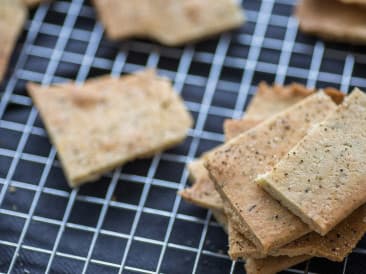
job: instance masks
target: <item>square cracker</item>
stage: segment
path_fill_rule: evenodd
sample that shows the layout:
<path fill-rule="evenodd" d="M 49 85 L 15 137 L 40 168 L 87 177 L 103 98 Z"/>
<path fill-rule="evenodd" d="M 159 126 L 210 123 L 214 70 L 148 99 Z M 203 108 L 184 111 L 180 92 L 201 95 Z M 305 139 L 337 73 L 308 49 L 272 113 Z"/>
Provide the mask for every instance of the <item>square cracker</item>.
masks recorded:
<path fill-rule="evenodd" d="M 250 258 L 246 260 L 245 267 L 246 274 L 274 274 L 278 272 L 282 271 L 292 266 L 293 266 L 308 260 L 312 257 L 305 255 L 301 256 L 291 257 L 284 256 L 276 257 L 268 257 L 261 259 L 254 259 Z"/>
<path fill-rule="evenodd" d="M 313 90 L 308 89 L 304 86 L 296 83 L 284 86 L 276 85 L 270 86 L 264 82 L 260 82 L 257 91 L 251 101 L 247 108 L 246 113 L 244 118 L 240 120 L 227 119 L 224 124 L 225 139 L 228 140 L 253 127 L 274 114 L 279 112 L 296 103 L 313 93 Z M 186 200 L 199 206 L 211 209 L 219 210 L 223 211 L 223 207 L 222 200 L 219 194 L 215 189 L 214 183 L 212 182 L 206 169 L 203 164 L 203 160 L 204 156 L 201 157 L 188 164 L 188 169 L 190 173 L 191 181 L 194 182 L 193 186 L 180 191 L 179 194 Z"/>
<path fill-rule="evenodd" d="M 93 0 L 94 4 L 98 12 L 99 16 L 105 27 L 108 35 L 111 39 L 120 39 L 132 37 L 145 37 L 154 39 L 164 44 L 172 46 L 178 45 L 197 40 L 237 27 L 243 24 L 244 18 L 243 12 L 234 0 L 176 0 L 172 1 L 162 0 Z"/>
<path fill-rule="evenodd" d="M 271 196 L 278 200 L 293 213 L 298 216 L 314 230 L 322 235 L 326 234 L 353 211 L 366 202 L 366 95 L 359 90 L 354 90 L 338 108 L 321 123 L 311 130 L 307 136 L 300 142 L 268 173 L 259 177 L 257 181 Z"/>
<path fill-rule="evenodd" d="M 298 5 L 295 13 L 299 20 L 300 29 L 305 32 L 316 35 L 325 39 L 343 42 L 350 42 L 356 44 L 366 44 L 366 6 L 348 4 L 332 0 L 302 0 Z"/>
<path fill-rule="evenodd" d="M 300 238 L 277 249 L 270 251 L 268 255 L 275 256 L 289 256 L 310 255 L 316 257 L 323 257 L 333 261 L 343 261 L 345 257 L 349 254 L 363 236 L 366 231 L 366 224 L 365 220 L 366 216 L 366 206 L 364 205 L 355 211 L 332 230 L 324 236 L 322 236 L 315 232 L 312 232 Z M 267 255 L 261 252 L 244 236 L 229 221 L 229 254 L 232 259 L 245 258 L 249 257 L 256 258 L 262 258 Z"/>
<path fill-rule="evenodd" d="M 52 141 L 56 147 L 70 186 L 75 187 L 96 177 L 128 161 L 142 157 L 146 157 L 179 143 L 184 139 L 192 123 L 192 118 L 185 108 L 183 101 L 174 91 L 171 84 L 167 79 L 158 77 L 152 69 L 135 74 L 118 78 L 107 76 L 89 80 L 82 85 L 70 83 L 46 87 L 31 83 L 28 84 L 28 90 L 41 115 Z"/>
<path fill-rule="evenodd" d="M 330 98 L 322 92 L 320 92 L 306 98 L 297 104 L 269 119 L 252 129 L 242 134 L 210 153 L 206 158 L 206 166 L 221 196 L 227 203 L 230 209 L 240 222 L 240 226 L 251 232 L 244 235 L 257 246 L 265 252 L 290 242 L 304 235 L 309 232 L 309 227 L 255 184 L 254 180 L 258 174 L 267 171 L 295 145 L 305 136 L 310 128 L 324 119 L 336 106 Z"/>
<path fill-rule="evenodd" d="M 15 44 L 20 33 L 27 16 L 27 11 L 23 4 L 20 0 L 0 0 L 0 82 L 1 82 L 6 72 L 7 66 L 14 48 Z"/>

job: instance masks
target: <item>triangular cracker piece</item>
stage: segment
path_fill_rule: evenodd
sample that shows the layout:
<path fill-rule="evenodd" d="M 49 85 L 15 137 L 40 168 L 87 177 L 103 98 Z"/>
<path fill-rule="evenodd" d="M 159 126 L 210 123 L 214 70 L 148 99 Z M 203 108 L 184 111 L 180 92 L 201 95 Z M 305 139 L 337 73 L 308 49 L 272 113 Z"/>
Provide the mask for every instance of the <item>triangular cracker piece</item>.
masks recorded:
<path fill-rule="evenodd" d="M 359 208 L 327 234 L 322 236 L 315 232 L 312 232 L 294 241 L 275 250 L 270 251 L 268 255 L 275 256 L 280 256 L 284 255 L 292 257 L 306 254 L 317 257 L 323 257 L 333 261 L 343 261 L 345 257 L 349 254 L 363 236 L 366 231 L 366 223 L 364 220 L 366 217 L 366 206 L 364 205 Z M 232 259 L 245 258 L 249 257 L 258 258 L 262 258 L 266 256 L 265 254 L 256 249 L 254 245 L 234 227 L 231 222 L 229 225 L 229 254 Z"/>
<path fill-rule="evenodd" d="M 342 42 L 350 42 L 356 44 L 366 44 L 366 7 L 358 5 L 347 4 L 332 0 L 303 0 L 297 5 L 296 14 L 299 20 L 301 30 L 305 32 L 319 36 L 325 39 L 334 40 Z"/>
<path fill-rule="evenodd" d="M 298 216 L 314 230 L 322 235 L 326 234 L 358 207 L 366 202 L 366 95 L 359 90 L 355 90 L 347 97 L 341 106 L 318 125 L 277 164 L 272 171 L 259 177 L 258 182 L 271 196 L 278 200 L 292 212 Z"/>
<path fill-rule="evenodd" d="M 171 84 L 167 79 L 158 77 L 154 71 L 149 70 L 143 72 L 117 78 L 106 76 L 90 80 L 81 85 L 70 83 L 49 87 L 45 87 L 35 84 L 28 84 L 29 92 L 41 115 L 52 141 L 56 147 L 70 186 L 75 187 L 100 175 L 126 162 L 137 158 L 146 157 L 179 143 L 184 139 L 191 124 L 192 120 L 181 99 L 174 91 Z"/>
<path fill-rule="evenodd" d="M 261 259 L 247 259 L 245 264 L 245 268 L 246 274 L 274 274 L 281 271 L 285 270 L 288 268 L 308 260 L 312 257 L 305 255 L 304 256 L 290 257 L 285 256 L 275 257 L 268 257 Z"/>
<path fill-rule="evenodd" d="M 247 108 L 245 117 L 240 120 L 226 119 L 224 125 L 225 139 L 229 140 L 235 137 L 241 133 L 257 125 L 262 121 L 296 103 L 313 93 L 313 91 L 300 84 L 292 84 L 284 86 L 276 85 L 270 86 L 264 82 L 260 82 L 257 91 L 250 102 Z M 186 200 L 199 206 L 223 211 L 223 205 L 220 196 L 216 190 L 214 184 L 211 180 L 207 171 L 203 164 L 203 156 L 188 165 L 191 179 L 193 186 L 180 191 L 179 194 Z"/>
<path fill-rule="evenodd" d="M 157 0 L 94 0 L 94 4 L 96 7 L 101 20 L 105 26 L 108 36 L 113 39 L 120 39 L 132 37 L 145 37 L 157 40 L 163 44 L 174 46 L 201 39 L 242 25 L 244 21 L 244 17 L 243 12 L 234 0 L 177 0 L 173 1 Z"/>
<path fill-rule="evenodd" d="M 240 135 L 214 151 L 206 157 L 206 166 L 222 197 L 229 205 L 231 209 L 238 218 L 241 226 L 251 231 L 245 235 L 258 247 L 266 251 L 281 246 L 298 238 L 309 232 L 309 228 L 299 218 L 292 214 L 269 195 L 255 184 L 254 180 L 258 174 L 267 171 L 299 141 L 304 137 L 309 129 L 315 124 L 323 120 L 329 113 L 335 109 L 335 105 L 329 97 L 321 91 L 303 100 L 299 103 L 252 129 Z"/>
<path fill-rule="evenodd" d="M 1 82 L 6 72 L 10 57 L 13 51 L 14 46 L 21 31 L 27 15 L 27 11 L 23 4 L 20 0 L 0 0 L 0 82 Z"/>

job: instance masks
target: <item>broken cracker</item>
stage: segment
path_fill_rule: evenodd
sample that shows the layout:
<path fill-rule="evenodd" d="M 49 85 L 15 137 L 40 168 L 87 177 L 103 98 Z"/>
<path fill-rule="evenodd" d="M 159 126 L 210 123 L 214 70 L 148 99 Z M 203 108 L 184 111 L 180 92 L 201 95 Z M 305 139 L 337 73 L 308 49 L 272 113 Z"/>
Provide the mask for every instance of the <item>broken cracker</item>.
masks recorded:
<path fill-rule="evenodd" d="M 7 69 L 8 64 L 16 42 L 27 16 L 27 11 L 23 4 L 20 0 L 0 0 L 0 64 L 0 82 L 2 81 Z"/>
<path fill-rule="evenodd" d="M 50 136 L 57 150 L 70 186 L 74 187 L 91 180 L 114 168 L 134 159 L 149 156 L 180 143 L 185 137 L 192 123 L 192 118 L 185 108 L 183 101 L 174 91 L 171 84 L 167 79 L 159 77 L 151 69 L 135 74 L 118 78 L 107 76 L 89 80 L 82 85 L 70 83 L 46 87 L 31 83 L 28 84 L 28 91 L 38 109 Z"/>
<path fill-rule="evenodd" d="M 164 44 L 172 46 L 179 45 L 192 41 L 198 40 L 224 31 L 238 27 L 244 23 L 244 16 L 243 12 L 239 6 L 234 0 L 218 0 L 214 1 L 204 0 L 177 0 L 173 1 L 159 0 L 93 0 L 94 4 L 98 12 L 99 16 L 105 27 L 108 35 L 111 39 L 122 39 L 132 37 L 145 37 L 154 39 Z"/>
<path fill-rule="evenodd" d="M 322 235 L 326 234 L 358 207 L 366 202 L 366 137 L 364 133 L 366 129 L 366 94 L 356 89 L 351 95 L 347 97 L 342 105 L 322 122 L 310 131 L 308 135 L 302 140 L 268 173 L 258 177 L 257 183 L 273 197 L 278 200 L 293 213 L 298 216 L 314 230 Z"/>
<path fill-rule="evenodd" d="M 286 110 L 267 120 L 248 132 L 242 134 L 215 150 L 206 157 L 206 166 L 222 198 L 227 201 L 231 209 L 240 221 L 240 226 L 251 232 L 244 235 L 265 252 L 290 242 L 310 232 L 308 226 L 290 212 L 254 183 L 255 176 L 268 170 L 299 141 L 304 137 L 311 126 L 323 120 L 331 111 L 335 109 L 335 105 L 330 98 L 322 92 L 318 92 Z"/>
<path fill-rule="evenodd" d="M 356 44 L 366 44 L 366 7 L 358 5 L 346 4 L 338 1 L 330 0 L 302 0 L 298 5 L 295 13 L 299 20 L 300 29 L 305 32 L 316 35 L 325 39 L 338 41 L 341 42 L 350 42 Z"/>

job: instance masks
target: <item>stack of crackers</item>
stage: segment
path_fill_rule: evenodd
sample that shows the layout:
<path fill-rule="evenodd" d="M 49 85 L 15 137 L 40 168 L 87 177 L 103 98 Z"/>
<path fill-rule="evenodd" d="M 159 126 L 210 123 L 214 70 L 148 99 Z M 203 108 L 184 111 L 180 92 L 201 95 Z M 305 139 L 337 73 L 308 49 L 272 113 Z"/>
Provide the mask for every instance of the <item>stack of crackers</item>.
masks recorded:
<path fill-rule="evenodd" d="M 366 0 L 324 0 L 320 1 L 316 0 L 301 0 L 296 9 L 296 15 L 299 20 L 301 30 L 308 33 L 313 34 L 328 40 L 332 40 L 342 42 L 349 42 L 355 44 L 366 44 Z"/>
<path fill-rule="evenodd" d="M 218 221 L 223 224 L 229 236 L 229 255 L 234 260 L 242 258 L 246 261 L 245 267 L 248 274 L 259 273 L 275 273 L 313 257 L 321 257 L 336 261 L 342 261 L 353 249 L 366 231 L 366 183 L 366 136 L 364 132 L 366 128 L 366 95 L 357 89 L 344 99 L 343 93 L 331 88 L 315 92 L 297 84 L 285 86 L 269 86 L 262 83 L 250 104 L 244 118 L 238 121 L 228 120 L 224 126 L 227 143 L 208 152 L 188 166 L 194 185 L 180 192 L 184 199 L 200 206 L 211 209 Z"/>

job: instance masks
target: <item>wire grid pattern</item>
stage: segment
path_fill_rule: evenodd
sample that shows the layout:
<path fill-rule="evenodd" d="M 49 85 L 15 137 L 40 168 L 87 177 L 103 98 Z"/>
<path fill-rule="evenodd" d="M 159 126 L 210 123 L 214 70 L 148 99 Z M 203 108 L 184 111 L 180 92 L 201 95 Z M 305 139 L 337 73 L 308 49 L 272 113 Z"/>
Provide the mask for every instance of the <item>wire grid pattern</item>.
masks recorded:
<path fill-rule="evenodd" d="M 240 118 L 258 83 L 263 80 L 283 84 L 295 81 L 314 87 L 332 86 L 347 92 L 354 86 L 366 88 L 364 76 L 366 60 L 364 48 L 323 42 L 299 33 L 297 22 L 291 15 L 294 4 L 293 0 L 243 0 L 248 21 L 242 28 L 200 43 L 179 48 L 168 48 L 149 41 L 136 40 L 114 43 L 104 38 L 104 29 L 96 19 L 95 11 L 89 2 L 74 0 L 41 5 L 32 13 L 18 44 L 7 77 L 0 89 L 0 268 L 3 273 L 230 273 L 243 273 L 243 262 L 232 262 L 226 254 L 227 237 L 208 211 L 186 203 L 175 193 L 187 185 L 188 173 L 184 164 L 223 141 L 222 123 L 225 118 Z M 188 108 L 195 118 L 195 125 L 182 145 L 148 159 L 135 161 L 106 175 L 97 183 L 72 190 L 68 188 L 54 149 L 50 144 L 40 119 L 25 90 L 25 82 L 34 81 L 46 85 L 72 79 L 81 83 L 90 77 L 106 74 L 121 75 L 147 67 L 157 67 L 159 74 L 172 78 L 176 91 L 182 95 Z M 365 266 L 366 241 L 362 240 L 352 254 L 341 264 L 317 258 L 290 269 L 286 273 L 363 273 Z"/>

